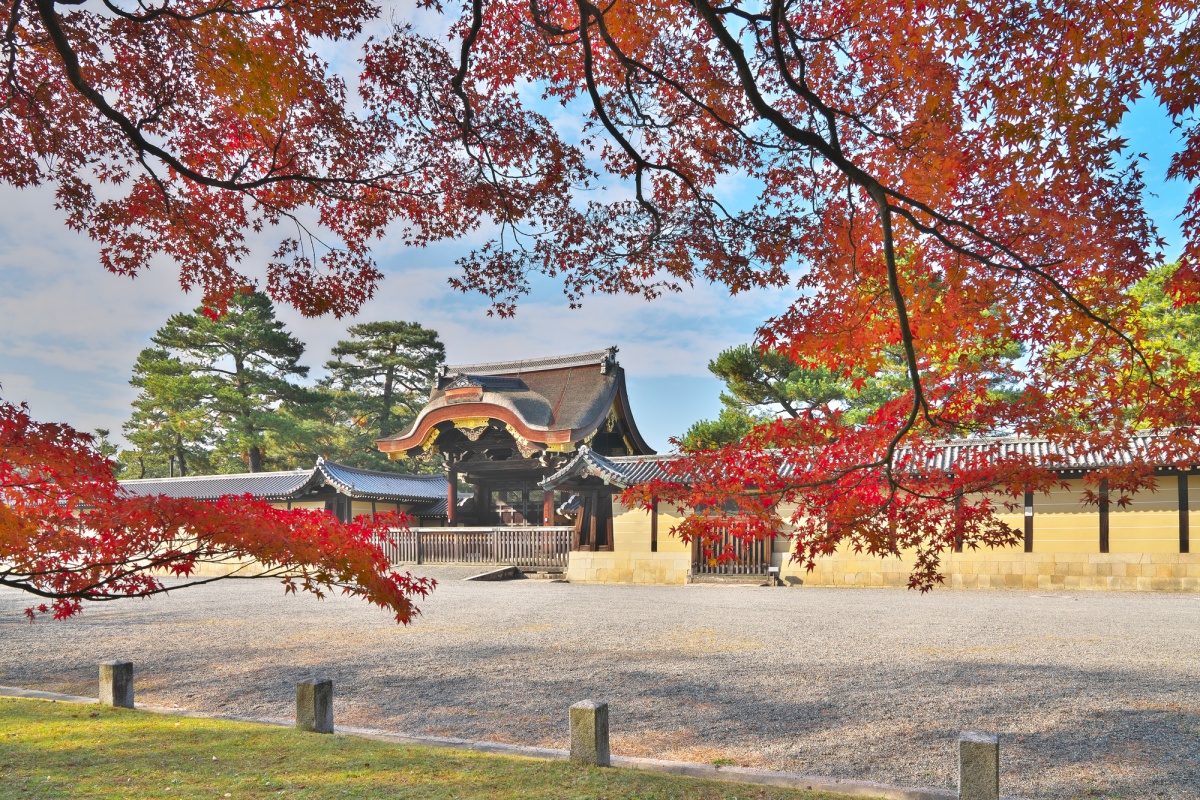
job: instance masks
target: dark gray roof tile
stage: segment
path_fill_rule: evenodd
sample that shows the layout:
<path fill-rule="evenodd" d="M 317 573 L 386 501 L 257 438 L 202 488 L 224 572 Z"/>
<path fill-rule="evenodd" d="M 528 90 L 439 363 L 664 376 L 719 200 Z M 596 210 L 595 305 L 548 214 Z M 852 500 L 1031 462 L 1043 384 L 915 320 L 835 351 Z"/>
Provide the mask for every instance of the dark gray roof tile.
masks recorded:
<path fill-rule="evenodd" d="M 163 495 L 170 497 L 209 500 L 224 496 L 240 496 L 248 494 L 258 499 L 279 501 L 298 496 L 308 490 L 329 484 L 341 493 L 354 498 L 414 502 L 427 502 L 446 497 L 448 484 L 445 475 L 407 475 L 354 468 L 319 458 L 314 469 L 276 472 L 196 476 L 119 481 L 120 485 L 129 493 L 140 496 Z"/>
<path fill-rule="evenodd" d="M 271 500 L 286 499 L 305 487 L 313 477 L 313 470 L 295 470 L 297 471 L 195 476 L 130 480 L 119 481 L 121 487 L 131 494 L 138 496 L 164 495 L 168 497 L 210 500 L 229 495 L 238 496 L 249 494 L 259 499 Z"/>
<path fill-rule="evenodd" d="M 965 460 L 981 454 L 1002 458 L 1027 457 L 1036 464 L 1053 470 L 1072 471 L 1127 465 L 1137 458 L 1157 459 L 1165 440 L 1160 434 L 1149 432 L 1133 435 L 1127 448 L 1106 453 L 1082 452 L 1072 447 L 1060 447 L 1045 439 L 1024 437 L 1001 437 L 953 440 L 934 444 L 930 449 L 929 470 L 950 472 Z M 574 458 L 558 471 L 541 482 L 544 488 L 554 488 L 569 478 L 591 475 L 623 488 L 656 479 L 668 479 L 670 475 L 662 465 L 680 456 L 674 455 L 604 457 L 585 446 L 581 446 Z M 780 473 L 785 477 L 792 473 L 793 466 L 785 461 Z M 901 447 L 896 458 L 902 462 L 909 451 Z M 1157 466 L 1171 466 L 1165 463 Z"/>
<path fill-rule="evenodd" d="M 318 458 L 317 470 L 321 472 L 327 482 L 351 497 L 416 501 L 446 498 L 448 491 L 447 477 L 443 475 L 410 475 L 358 469 Z"/>

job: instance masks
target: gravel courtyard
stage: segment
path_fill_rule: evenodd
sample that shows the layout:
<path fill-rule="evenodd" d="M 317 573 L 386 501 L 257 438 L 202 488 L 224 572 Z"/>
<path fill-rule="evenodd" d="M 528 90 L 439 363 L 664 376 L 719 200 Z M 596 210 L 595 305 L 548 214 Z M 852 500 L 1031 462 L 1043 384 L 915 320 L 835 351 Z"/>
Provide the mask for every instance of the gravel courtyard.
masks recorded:
<path fill-rule="evenodd" d="M 416 622 L 405 629 L 359 600 L 286 597 L 273 581 L 224 582 L 163 597 L 90 606 L 75 621 L 25 623 L 21 613 L 30 598 L 0 589 L 0 684 L 95 696 L 97 662 L 120 657 L 135 661 L 137 701 L 231 714 L 286 718 L 293 712 L 294 682 L 319 675 L 334 678 L 338 723 L 565 748 L 567 705 L 581 699 L 608 700 L 616 753 L 703 762 L 725 759 L 739 764 L 916 786 L 954 788 L 956 734 L 965 728 L 1002 734 L 1002 793 L 1033 798 L 1200 798 L 1200 595 L 1062 594 L 939 590 L 925 596 L 901 590 L 773 589 L 738 586 L 641 587 L 576 585 L 527 580 L 500 583 L 462 582 L 468 569 L 426 568 L 441 583 Z"/>

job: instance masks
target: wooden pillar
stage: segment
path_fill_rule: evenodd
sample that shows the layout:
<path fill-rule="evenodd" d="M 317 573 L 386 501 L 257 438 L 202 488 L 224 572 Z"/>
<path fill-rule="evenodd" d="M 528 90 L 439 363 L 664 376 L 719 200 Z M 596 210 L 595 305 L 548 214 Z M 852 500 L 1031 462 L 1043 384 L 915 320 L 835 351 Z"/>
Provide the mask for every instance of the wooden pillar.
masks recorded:
<path fill-rule="evenodd" d="M 543 512 L 543 526 L 549 527 L 554 525 L 555 497 L 555 493 L 554 489 L 544 489 Z"/>
<path fill-rule="evenodd" d="M 483 479 L 474 485 L 474 503 L 477 525 L 490 526 L 497 523 L 492 517 L 493 504 L 491 500 L 491 488 Z"/>
<path fill-rule="evenodd" d="M 447 527 L 454 527 L 457 522 L 457 472 L 452 469 L 447 470 L 448 480 L 448 492 Z"/>
<path fill-rule="evenodd" d="M 1033 552 L 1034 530 L 1034 496 L 1032 491 L 1026 490 L 1024 494 L 1024 552 Z"/>
<path fill-rule="evenodd" d="M 1102 479 L 1100 483 L 1099 492 L 1099 547 L 1101 553 L 1109 553 L 1109 492 L 1107 479 Z"/>
<path fill-rule="evenodd" d="M 963 524 L 959 515 L 962 509 L 963 495 L 963 490 L 960 488 L 955 491 L 953 502 L 953 506 L 955 514 L 954 527 L 953 552 L 962 554 L 964 542 Z"/>
<path fill-rule="evenodd" d="M 650 548 L 651 552 L 658 552 L 658 501 L 654 500 L 650 512 Z"/>
<path fill-rule="evenodd" d="M 1189 497 L 1188 474 L 1181 471 L 1178 476 L 1178 500 L 1179 522 L 1179 552 L 1185 554 L 1190 552 Z"/>

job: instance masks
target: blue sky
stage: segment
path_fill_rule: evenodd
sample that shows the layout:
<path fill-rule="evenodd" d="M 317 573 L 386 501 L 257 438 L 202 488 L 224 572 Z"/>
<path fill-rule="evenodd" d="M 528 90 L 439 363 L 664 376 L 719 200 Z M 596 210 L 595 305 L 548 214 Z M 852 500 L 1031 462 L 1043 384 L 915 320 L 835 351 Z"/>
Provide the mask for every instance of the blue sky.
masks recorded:
<path fill-rule="evenodd" d="M 706 363 L 722 348 L 752 339 L 756 325 L 786 307 L 787 293 L 760 291 L 734 297 L 708 284 L 649 303 L 636 298 L 598 296 L 587 300 L 581 310 L 569 310 L 560 291 L 553 284 L 539 284 L 513 320 L 489 319 L 484 297 L 457 293 L 447 285 L 455 259 L 470 243 L 448 243 L 424 249 L 403 249 L 384 241 L 376 254 L 386 277 L 376 297 L 367 303 L 356 320 L 307 320 L 284 308 L 279 314 L 308 348 L 307 364 L 318 368 L 350 322 L 392 319 L 414 320 L 440 331 L 452 363 L 541 356 L 617 345 L 628 376 L 633 412 L 647 441 L 661 450 L 695 420 L 716 415 L 720 384 L 707 373 Z M 94 243 L 66 229 L 53 206 L 53 191 L 0 189 L 0 397 L 29 402 L 36 418 L 67 422 L 85 430 L 103 426 L 118 432 L 135 394 L 127 382 L 135 356 L 170 313 L 192 309 L 197 299 L 180 292 L 174 268 L 166 262 L 135 280 L 109 275 L 99 267 Z M 1179 254 L 1181 237 L 1177 219 L 1189 187 L 1165 181 L 1165 170 L 1177 138 L 1154 101 L 1142 101 L 1130 111 L 1122 128 L 1133 152 L 1147 153 L 1147 207 L 1167 241 L 1167 258 Z"/>

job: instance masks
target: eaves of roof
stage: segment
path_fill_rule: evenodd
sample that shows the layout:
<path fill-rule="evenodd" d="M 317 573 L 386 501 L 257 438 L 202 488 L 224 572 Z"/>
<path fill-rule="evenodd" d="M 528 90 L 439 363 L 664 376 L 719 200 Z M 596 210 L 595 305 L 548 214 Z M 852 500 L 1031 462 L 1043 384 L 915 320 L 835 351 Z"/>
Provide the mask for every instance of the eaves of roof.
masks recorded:
<path fill-rule="evenodd" d="M 358 469 L 319 458 L 316 469 L 328 484 L 332 485 L 342 493 L 354 498 L 367 498 L 414 502 L 433 501 L 448 495 L 448 479 L 443 475 L 409 475 Z"/>
<path fill-rule="evenodd" d="M 194 476 L 119 481 L 123 489 L 136 496 L 163 495 L 170 497 L 212 500 L 220 497 L 250 495 L 260 500 L 281 501 L 295 498 L 324 485 L 330 485 L 340 493 L 356 499 L 371 499 L 423 503 L 447 496 L 447 478 L 443 475 L 417 476 L 358 469 L 319 458 L 314 469 L 279 472 Z"/>
<path fill-rule="evenodd" d="M 168 497 L 212 500 L 224 496 L 240 496 L 248 494 L 263 501 L 284 500 L 304 490 L 312 481 L 315 470 L 297 470 L 284 472 L 253 473 L 125 480 L 119 481 L 120 486 L 129 493 L 138 496 L 164 495 Z"/>
<path fill-rule="evenodd" d="M 934 444 L 925 468 L 934 472 L 951 472 L 966 459 L 982 454 L 995 458 L 1027 458 L 1034 464 L 1056 472 L 1075 472 L 1127 465 L 1137 460 L 1154 460 L 1165 437 L 1157 433 L 1134 434 L 1127 448 L 1105 454 L 1082 452 L 1070 446 L 1061 447 L 1043 438 L 1021 437 L 997 437 L 974 439 L 951 440 Z M 552 489 L 574 477 L 595 476 L 616 487 L 624 488 L 656 479 L 670 479 L 671 475 L 662 465 L 681 456 L 672 455 L 603 457 L 585 446 L 581 446 L 573 459 L 558 471 L 544 479 L 540 484 L 545 489 Z M 780 466 L 780 474 L 785 477 L 793 473 L 793 465 L 785 461 Z M 908 451 L 901 449 L 897 455 L 902 460 Z M 1155 466 L 1174 466 L 1163 463 Z"/>

